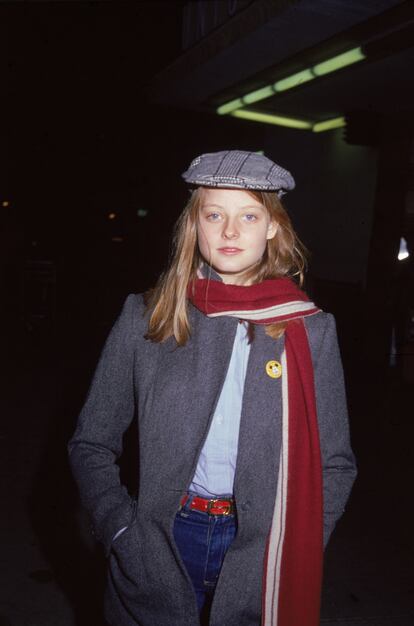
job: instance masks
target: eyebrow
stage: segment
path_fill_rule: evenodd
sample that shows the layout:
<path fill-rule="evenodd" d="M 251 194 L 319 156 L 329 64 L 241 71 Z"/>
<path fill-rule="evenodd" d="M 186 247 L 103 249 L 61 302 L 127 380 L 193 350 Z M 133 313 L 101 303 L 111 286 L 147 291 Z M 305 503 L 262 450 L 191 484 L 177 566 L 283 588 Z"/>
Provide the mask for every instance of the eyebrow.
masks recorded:
<path fill-rule="evenodd" d="M 241 209 L 239 210 L 252 209 L 258 209 L 263 210 L 264 207 L 261 205 L 252 205 L 248 204 L 250 205 L 245 205 L 237 208 Z M 202 209 L 207 208 L 211 208 L 213 207 L 221 209 L 225 209 L 225 207 L 221 205 L 214 203 L 206 203 L 201 206 Z"/>

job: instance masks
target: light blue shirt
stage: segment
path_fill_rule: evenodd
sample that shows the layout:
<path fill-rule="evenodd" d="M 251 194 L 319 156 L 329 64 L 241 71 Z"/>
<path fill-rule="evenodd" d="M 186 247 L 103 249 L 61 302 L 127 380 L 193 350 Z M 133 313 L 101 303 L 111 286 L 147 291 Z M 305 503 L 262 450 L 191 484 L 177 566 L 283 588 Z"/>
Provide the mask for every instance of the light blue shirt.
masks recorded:
<path fill-rule="evenodd" d="M 233 487 L 237 456 L 238 439 L 244 386 L 250 347 L 248 342 L 247 331 L 248 325 L 240 322 L 237 327 L 230 363 L 224 383 L 205 443 L 200 454 L 194 476 L 189 490 L 206 497 L 228 495 L 233 494 Z"/>

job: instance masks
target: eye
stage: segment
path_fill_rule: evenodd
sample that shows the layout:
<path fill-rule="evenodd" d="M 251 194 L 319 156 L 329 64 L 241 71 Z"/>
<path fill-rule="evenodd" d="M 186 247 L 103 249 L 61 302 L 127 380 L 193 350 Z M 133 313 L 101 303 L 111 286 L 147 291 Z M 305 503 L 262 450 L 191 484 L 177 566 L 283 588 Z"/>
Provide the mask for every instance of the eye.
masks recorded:
<path fill-rule="evenodd" d="M 215 212 L 209 212 L 206 216 L 206 218 L 210 221 L 211 221 L 215 222 L 220 220 L 221 216 L 219 213 Z"/>
<path fill-rule="evenodd" d="M 246 214 L 245 213 L 244 218 L 247 222 L 253 222 L 257 221 L 258 218 L 257 215 L 253 214 Z"/>

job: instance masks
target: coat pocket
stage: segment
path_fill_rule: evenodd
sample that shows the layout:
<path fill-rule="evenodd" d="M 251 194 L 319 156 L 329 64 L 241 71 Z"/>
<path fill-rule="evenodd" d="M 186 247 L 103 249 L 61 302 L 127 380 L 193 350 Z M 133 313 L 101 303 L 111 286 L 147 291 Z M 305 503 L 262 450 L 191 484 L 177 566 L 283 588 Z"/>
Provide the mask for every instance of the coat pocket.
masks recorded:
<path fill-rule="evenodd" d="M 131 521 L 128 527 L 112 542 L 108 557 L 108 573 L 110 577 L 112 586 L 116 589 L 119 596 L 126 600 L 133 602 L 134 605 L 142 603 L 146 604 L 150 601 L 151 589 L 147 583 L 148 574 L 145 568 L 145 545 L 142 539 L 142 525 L 135 512 L 135 517 Z"/>
<path fill-rule="evenodd" d="M 108 556 L 114 548 L 116 544 L 121 542 L 121 539 L 124 535 L 124 539 L 133 528 L 135 526 L 137 517 L 137 501 L 135 497 L 132 501 L 131 513 L 131 517 L 129 523 L 125 525 L 116 531 L 112 539 L 111 543 L 109 547 Z"/>

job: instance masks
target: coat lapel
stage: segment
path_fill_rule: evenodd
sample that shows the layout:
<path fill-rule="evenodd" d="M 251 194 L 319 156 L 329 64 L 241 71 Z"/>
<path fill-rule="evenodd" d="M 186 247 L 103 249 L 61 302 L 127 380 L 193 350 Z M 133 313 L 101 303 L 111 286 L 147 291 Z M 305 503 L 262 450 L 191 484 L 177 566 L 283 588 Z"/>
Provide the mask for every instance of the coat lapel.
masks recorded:
<path fill-rule="evenodd" d="M 278 471 L 280 449 L 282 412 L 281 385 L 282 378 L 271 378 L 266 372 L 266 363 L 271 360 L 280 361 L 283 348 L 283 339 L 275 340 L 266 335 L 264 327 L 255 326 L 255 337 L 251 347 L 244 389 L 243 404 L 240 427 L 235 482 L 235 494 L 240 493 L 241 489 L 245 489 L 246 485 L 263 487 L 269 483 L 275 484 Z"/>
<path fill-rule="evenodd" d="M 182 491 L 187 488 L 192 477 L 202 445 L 207 435 L 212 416 L 224 382 L 230 359 L 238 321 L 230 318 L 211 319 L 191 308 L 191 322 L 192 336 L 185 346 L 179 348 L 172 339 L 161 345 L 160 356 L 155 380 L 156 390 L 150 418 L 146 420 L 145 432 L 148 440 L 142 443 L 146 453 L 156 443 L 156 451 L 158 455 L 158 479 L 170 484 L 174 482 L 173 488 Z M 168 469 L 172 467 L 178 467 L 179 471 L 172 475 Z M 177 457 L 180 462 L 177 466 Z"/>

